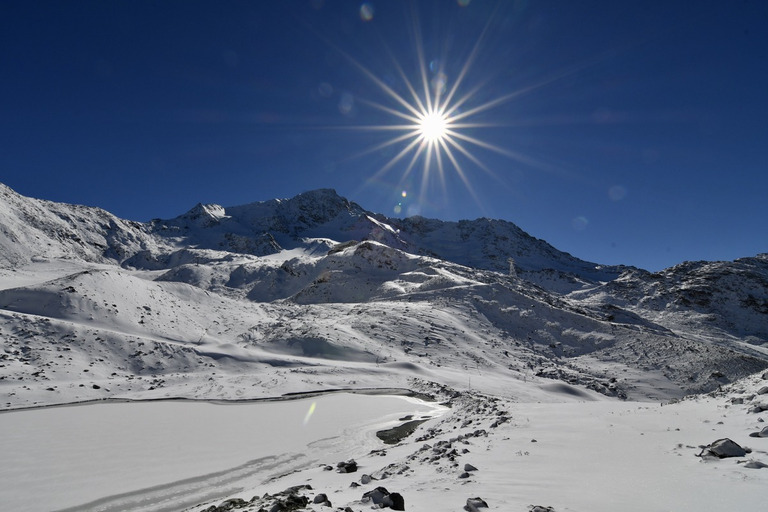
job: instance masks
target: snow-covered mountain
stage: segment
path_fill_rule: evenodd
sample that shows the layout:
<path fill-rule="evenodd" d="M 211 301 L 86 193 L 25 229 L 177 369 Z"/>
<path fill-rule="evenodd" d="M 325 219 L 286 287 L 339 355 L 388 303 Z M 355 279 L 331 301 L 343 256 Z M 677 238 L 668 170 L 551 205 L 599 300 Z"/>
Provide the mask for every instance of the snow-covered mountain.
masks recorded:
<path fill-rule="evenodd" d="M 416 442 L 393 448 L 392 462 L 373 476 L 380 479 L 397 474 L 412 475 L 413 499 L 425 510 L 433 500 L 446 506 L 435 490 L 450 486 L 444 476 L 458 468 L 456 445 L 484 446 L 489 455 L 475 455 L 500 477 L 502 456 L 489 454 L 532 428 L 512 412 L 570 431 L 574 440 L 591 428 L 619 425 L 622 441 L 637 433 L 619 402 L 676 400 L 687 394 L 731 390 L 705 399 L 707 411 L 735 405 L 761 411 L 759 378 L 750 375 L 768 368 L 768 254 L 726 262 L 687 262 L 654 274 L 634 267 L 611 267 L 583 261 L 525 233 L 511 222 L 485 219 L 451 222 L 423 218 L 391 219 L 368 211 L 328 190 L 309 191 L 290 199 L 272 200 L 234 207 L 200 204 L 176 218 L 143 223 L 120 219 L 100 209 L 27 198 L 0 184 L 0 410 L 95 400 L 186 398 L 213 400 L 251 399 L 329 390 L 408 389 L 433 395 L 454 408 L 442 421 L 415 419 Z M 115 488 L 114 496 L 75 494 L 72 504 L 99 499 L 85 509 L 178 510 L 177 503 L 207 503 L 193 510 L 255 510 L 277 506 L 266 497 L 207 507 L 214 498 L 233 495 L 233 488 L 219 486 L 236 474 L 258 475 L 282 485 L 294 473 L 335 488 L 337 498 L 353 504 L 352 490 L 313 471 L 309 460 L 286 456 L 257 470 L 248 465 L 190 480 L 184 472 L 174 473 L 179 482 L 131 494 Z M 523 406 L 540 402 L 577 402 L 602 398 L 571 432 L 554 409 Z M 681 410 L 691 431 L 703 428 L 686 410 L 705 410 L 691 405 L 642 415 L 644 430 L 661 420 L 673 422 Z M 487 491 L 499 503 L 512 502 L 500 484 Z M 357 453 L 371 441 L 359 438 L 360 446 L 332 446 L 341 453 Z M 719 430 L 748 428 L 734 415 Z M 532 468 L 537 474 L 552 474 L 553 465 L 542 462 Z M 546 489 L 532 477 L 525 490 Z M 136 487 L 156 484 L 152 478 L 135 480 Z M 366 460 L 386 455 L 368 447 Z M 572 486 L 582 505 L 592 503 Z M 648 441 L 673 438 L 656 432 Z"/>
<path fill-rule="evenodd" d="M 285 388 L 292 391 L 386 380 L 404 387 L 408 378 L 446 367 L 462 382 L 468 368 L 521 380 L 539 376 L 582 384 L 610 395 L 667 397 L 708 389 L 768 366 L 768 268 L 766 255 L 725 263 L 686 263 L 656 274 L 629 267 L 605 267 L 578 259 L 528 235 L 512 223 L 485 219 L 451 222 L 420 218 L 392 219 L 370 212 L 328 190 L 309 191 L 290 199 L 264 201 L 236 207 L 200 204 L 176 218 L 142 223 L 119 219 L 104 210 L 26 198 L 2 187 L 2 290 L 0 294 L 0 328 L 4 341 L 2 377 L 11 397 L 5 407 L 119 395 L 125 388 L 151 396 L 197 396 L 201 389 L 185 389 L 188 375 L 220 367 L 215 380 L 252 380 L 247 396 L 263 396 Z M 281 369 L 264 384 L 252 368 Z M 214 396 L 229 397 L 231 388 L 211 386 Z"/>

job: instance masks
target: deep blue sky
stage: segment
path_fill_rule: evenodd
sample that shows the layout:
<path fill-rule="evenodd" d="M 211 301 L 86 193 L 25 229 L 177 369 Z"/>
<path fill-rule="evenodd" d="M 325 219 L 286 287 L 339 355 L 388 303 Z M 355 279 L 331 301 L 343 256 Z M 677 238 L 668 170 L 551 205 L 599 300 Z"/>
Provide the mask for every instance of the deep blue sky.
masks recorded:
<path fill-rule="evenodd" d="M 624 263 L 655 270 L 687 260 L 738 258 L 768 250 L 768 1 L 579 1 L 399 0 L 163 1 L 49 1 L 5 0 L 0 3 L 0 180 L 26 196 L 102 207 L 123 218 L 141 221 L 178 216 L 199 202 L 229 206 L 293 195 L 315 188 L 331 188 L 368 209 L 391 216 L 413 213 L 448 220 L 486 216 L 515 222 L 527 232 L 581 258 L 602 263 Z M 489 126 L 464 128 L 461 132 L 520 157 L 516 158 L 464 142 L 464 146 L 486 169 L 454 150 L 473 197 L 446 158 L 443 185 L 434 166 L 425 182 L 421 162 L 404 178 L 410 157 L 379 173 L 406 143 L 365 152 L 402 132 L 362 130 L 361 126 L 401 124 L 402 120 L 371 106 L 370 102 L 401 109 L 361 68 L 410 100 L 395 61 L 421 92 L 417 45 L 422 46 L 429 80 L 441 65 L 450 90 L 479 40 L 477 51 L 455 97 L 473 93 L 461 107 L 464 111 L 519 91 L 524 92 L 466 120 Z"/>

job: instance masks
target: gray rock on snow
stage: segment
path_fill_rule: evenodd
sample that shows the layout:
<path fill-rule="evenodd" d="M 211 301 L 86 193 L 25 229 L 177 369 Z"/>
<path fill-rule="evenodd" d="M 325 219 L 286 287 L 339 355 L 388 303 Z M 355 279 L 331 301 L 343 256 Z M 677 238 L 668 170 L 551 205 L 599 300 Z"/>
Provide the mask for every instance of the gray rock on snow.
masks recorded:
<path fill-rule="evenodd" d="M 758 432 L 754 432 L 749 434 L 751 438 L 752 437 L 763 438 L 768 437 L 768 426 L 762 428 L 762 430 Z"/>
<path fill-rule="evenodd" d="M 488 504 L 480 497 L 476 497 L 472 498 L 468 498 L 464 507 L 467 512 L 478 512 L 479 509 L 484 508 L 488 508 Z"/>
<path fill-rule="evenodd" d="M 380 486 L 365 493 L 364 493 L 362 497 L 363 501 L 372 501 L 374 505 L 379 505 L 383 503 L 384 497 L 390 495 L 386 488 Z"/>
<path fill-rule="evenodd" d="M 472 465 L 467 463 L 467 464 L 464 465 L 464 471 L 468 472 L 477 471 L 477 468 Z"/>
<path fill-rule="evenodd" d="M 363 494 L 362 498 L 364 502 L 371 501 L 380 508 L 391 508 L 392 510 L 403 511 L 405 510 L 404 499 L 401 494 L 395 492 L 391 493 L 385 488 L 380 486 Z"/>
<path fill-rule="evenodd" d="M 313 504 L 319 504 L 331 507 L 331 503 L 328 499 L 327 495 L 323 493 L 320 493 L 315 496 L 313 500 Z"/>
<path fill-rule="evenodd" d="M 718 440 L 703 448 L 698 456 L 705 458 L 716 458 L 741 457 L 745 456 L 748 452 L 742 447 L 727 437 Z"/>
<path fill-rule="evenodd" d="M 352 459 L 348 461 L 344 462 L 339 462 L 337 465 L 337 471 L 341 473 L 349 473 L 356 472 L 358 467 L 356 461 Z"/>

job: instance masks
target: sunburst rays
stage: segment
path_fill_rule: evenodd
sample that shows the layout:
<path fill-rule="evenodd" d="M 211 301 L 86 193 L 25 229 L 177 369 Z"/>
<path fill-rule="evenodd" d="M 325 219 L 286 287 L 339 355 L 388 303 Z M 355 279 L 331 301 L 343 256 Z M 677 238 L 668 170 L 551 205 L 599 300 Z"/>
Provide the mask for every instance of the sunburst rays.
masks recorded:
<path fill-rule="evenodd" d="M 386 81 L 347 52 L 333 45 L 380 93 L 381 99 L 355 97 L 356 102 L 384 114 L 391 121 L 378 124 L 354 125 L 346 128 L 362 131 L 382 132 L 388 134 L 383 140 L 356 154 L 353 159 L 395 148 L 394 154 L 369 178 L 368 182 L 377 182 L 396 170 L 400 173 L 396 189 L 400 189 L 416 174 L 420 173 L 420 199 L 424 202 L 431 182 L 436 178 L 445 193 L 447 173 L 454 172 L 476 203 L 480 204 L 470 178 L 469 168 L 477 168 L 498 181 L 502 181 L 481 159 L 482 154 L 490 151 L 527 165 L 535 165 L 534 159 L 513 150 L 497 146 L 480 135 L 482 129 L 503 128 L 506 123 L 484 121 L 493 110 L 543 85 L 548 81 L 479 101 L 488 80 L 479 80 L 473 69 L 483 49 L 483 43 L 492 25 L 493 17 L 492 13 L 452 78 L 440 63 L 449 61 L 450 55 L 440 55 L 428 62 L 417 13 L 412 10 L 409 34 L 412 45 L 410 55 L 415 56 L 416 72 L 410 75 L 405 70 L 405 61 L 398 58 L 385 43 L 386 51 L 399 83 L 392 85 L 393 80 Z"/>

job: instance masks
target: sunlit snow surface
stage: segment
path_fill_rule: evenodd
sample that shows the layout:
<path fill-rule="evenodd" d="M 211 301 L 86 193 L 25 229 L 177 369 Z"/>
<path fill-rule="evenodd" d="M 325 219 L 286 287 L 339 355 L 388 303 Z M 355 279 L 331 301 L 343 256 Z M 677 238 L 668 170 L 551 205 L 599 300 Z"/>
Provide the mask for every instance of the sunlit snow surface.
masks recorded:
<path fill-rule="evenodd" d="M 298 400 L 242 403 L 226 405 L 191 401 L 173 401 L 106 403 L 7 412 L 0 414 L 0 449 L 3 459 L 0 469 L 0 501 L 4 510 L 53 510 L 71 507 L 76 510 L 157 510 L 166 507 L 176 510 L 183 504 L 193 505 L 210 493 L 217 495 L 235 492 L 248 483 L 255 484 L 275 473 L 280 474 L 322 462 L 336 462 L 381 446 L 374 431 L 396 424 L 398 418 L 407 415 L 430 417 L 443 413 L 446 409 L 436 404 L 400 396 L 371 396 L 343 393 Z"/>

